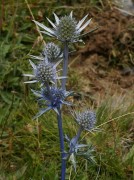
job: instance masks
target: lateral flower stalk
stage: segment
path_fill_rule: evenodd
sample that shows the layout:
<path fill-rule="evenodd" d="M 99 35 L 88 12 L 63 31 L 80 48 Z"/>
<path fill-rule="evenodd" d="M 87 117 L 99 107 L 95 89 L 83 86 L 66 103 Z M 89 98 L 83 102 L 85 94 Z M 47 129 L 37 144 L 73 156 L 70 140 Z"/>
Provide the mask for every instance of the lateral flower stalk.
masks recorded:
<path fill-rule="evenodd" d="M 75 152 L 77 148 L 76 146 L 78 145 L 78 141 L 80 137 L 81 133 L 83 129 L 80 127 L 78 131 L 76 136 L 70 141 L 70 147 L 69 154 L 71 154 Z"/>

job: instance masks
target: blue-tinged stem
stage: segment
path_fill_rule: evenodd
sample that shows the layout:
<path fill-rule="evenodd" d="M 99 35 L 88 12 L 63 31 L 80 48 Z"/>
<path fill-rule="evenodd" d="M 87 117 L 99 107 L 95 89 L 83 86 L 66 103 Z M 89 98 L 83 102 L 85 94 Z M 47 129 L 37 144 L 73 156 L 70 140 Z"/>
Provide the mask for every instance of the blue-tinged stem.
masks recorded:
<path fill-rule="evenodd" d="M 61 111 L 59 107 L 58 110 L 59 114 L 57 115 L 58 125 L 59 132 L 60 144 L 60 148 L 62 161 L 61 174 L 61 180 L 65 180 L 66 168 L 65 151 L 64 153 L 64 137 L 62 125 L 62 122 Z"/>
<path fill-rule="evenodd" d="M 63 57 L 63 76 L 67 76 L 68 68 L 68 54 L 69 52 L 68 48 L 68 44 L 66 41 L 64 44 Z M 62 89 L 65 90 L 66 88 L 66 78 L 62 79 Z"/>

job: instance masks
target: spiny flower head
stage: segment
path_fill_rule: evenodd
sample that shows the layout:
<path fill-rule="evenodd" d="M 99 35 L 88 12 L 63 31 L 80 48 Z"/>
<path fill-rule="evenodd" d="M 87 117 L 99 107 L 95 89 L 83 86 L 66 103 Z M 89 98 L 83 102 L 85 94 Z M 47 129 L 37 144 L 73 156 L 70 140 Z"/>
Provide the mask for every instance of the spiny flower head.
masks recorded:
<path fill-rule="evenodd" d="M 70 16 L 65 16 L 61 18 L 59 23 L 57 27 L 57 35 L 58 39 L 59 39 L 64 42 L 65 41 L 72 41 L 76 38 L 77 38 L 80 33 L 81 32 L 78 32 L 76 28 L 77 24 L 76 20 Z"/>
<path fill-rule="evenodd" d="M 78 22 L 73 17 L 73 13 L 71 12 L 69 16 L 65 16 L 60 18 L 54 13 L 55 21 L 57 22 L 53 23 L 50 19 L 47 18 L 47 19 L 52 26 L 54 28 L 49 28 L 42 24 L 36 21 L 34 21 L 37 25 L 43 29 L 45 30 L 40 32 L 56 38 L 63 42 L 74 42 L 81 41 L 78 39 L 82 36 L 88 34 L 81 34 L 82 31 L 90 24 L 91 20 L 91 19 L 84 23 L 88 15 L 86 15 L 83 19 Z M 97 29 L 97 28 L 94 29 L 88 32 L 89 33 Z"/>
<path fill-rule="evenodd" d="M 57 110 L 62 104 L 71 105 L 71 103 L 64 100 L 66 99 L 66 98 L 72 94 L 72 92 L 70 92 L 60 89 L 62 88 L 50 87 L 45 87 L 47 88 L 42 88 L 41 91 L 37 91 L 33 90 L 32 91 L 37 97 L 38 95 L 38 101 L 41 102 L 39 101 L 43 102 L 43 106 L 44 105 L 47 107 L 43 109 L 35 116 L 38 117 L 47 111 L 51 109 L 55 110 L 57 114 L 58 112 L 58 110 Z M 45 101 L 45 105 L 44 103 Z"/>
<path fill-rule="evenodd" d="M 53 107 L 57 107 L 63 102 L 66 97 L 66 94 L 64 90 L 63 92 L 63 90 L 59 88 L 52 87 L 51 86 L 50 91 L 46 88 L 42 90 L 42 97 L 47 100 L 50 101 Z"/>
<path fill-rule="evenodd" d="M 42 53 L 43 56 L 47 57 L 48 61 L 52 63 L 55 63 L 57 60 L 58 59 L 62 57 L 61 55 L 61 51 L 59 47 L 53 43 L 51 42 L 52 43 L 48 43 L 46 44 L 44 49 Z"/>
<path fill-rule="evenodd" d="M 95 112 L 89 110 L 85 110 L 87 111 L 75 113 L 75 117 L 76 121 L 84 130 L 88 130 L 89 131 L 94 128 L 96 121 L 96 116 Z"/>
<path fill-rule="evenodd" d="M 33 69 L 33 74 L 24 74 L 24 76 L 27 76 L 33 78 L 33 80 L 25 82 L 26 83 L 33 83 L 40 82 L 41 84 L 54 83 L 55 83 L 57 79 L 62 79 L 67 77 L 58 77 L 57 73 L 56 68 L 61 61 L 59 61 L 55 64 L 52 64 L 45 61 L 43 61 L 37 65 L 35 65 L 30 59 L 29 61 Z"/>

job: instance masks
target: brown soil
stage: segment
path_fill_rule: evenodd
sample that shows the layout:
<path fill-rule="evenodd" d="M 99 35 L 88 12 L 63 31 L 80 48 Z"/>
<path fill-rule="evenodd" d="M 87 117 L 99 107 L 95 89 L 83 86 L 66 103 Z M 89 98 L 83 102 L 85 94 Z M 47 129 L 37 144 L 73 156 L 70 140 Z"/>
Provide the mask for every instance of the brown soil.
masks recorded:
<path fill-rule="evenodd" d="M 115 93 L 115 91 L 119 93 L 125 93 L 134 89 L 134 16 L 126 16 L 117 10 L 113 8 L 112 10 L 107 10 L 99 12 L 93 10 L 90 14 L 93 18 L 93 22 L 86 30 L 86 32 L 93 28 L 97 25 L 99 25 L 99 29 L 92 34 L 90 34 L 85 37 L 84 36 L 85 48 L 76 47 L 78 51 L 77 58 L 72 57 L 70 62 L 70 66 L 77 72 L 81 82 L 81 90 L 88 94 L 94 95 L 95 98 L 99 96 L 105 95 L 108 91 L 111 95 Z"/>

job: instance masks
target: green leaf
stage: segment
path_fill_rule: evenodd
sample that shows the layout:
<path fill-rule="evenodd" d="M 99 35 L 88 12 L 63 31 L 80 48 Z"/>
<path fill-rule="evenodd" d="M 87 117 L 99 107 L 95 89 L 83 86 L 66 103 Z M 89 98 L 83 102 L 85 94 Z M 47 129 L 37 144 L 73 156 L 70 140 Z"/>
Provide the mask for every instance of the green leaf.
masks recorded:
<path fill-rule="evenodd" d="M 7 54 L 7 52 L 8 54 L 11 46 L 10 44 L 6 45 L 7 44 L 3 45 L 0 47 L 0 57 L 5 58 Z"/>

